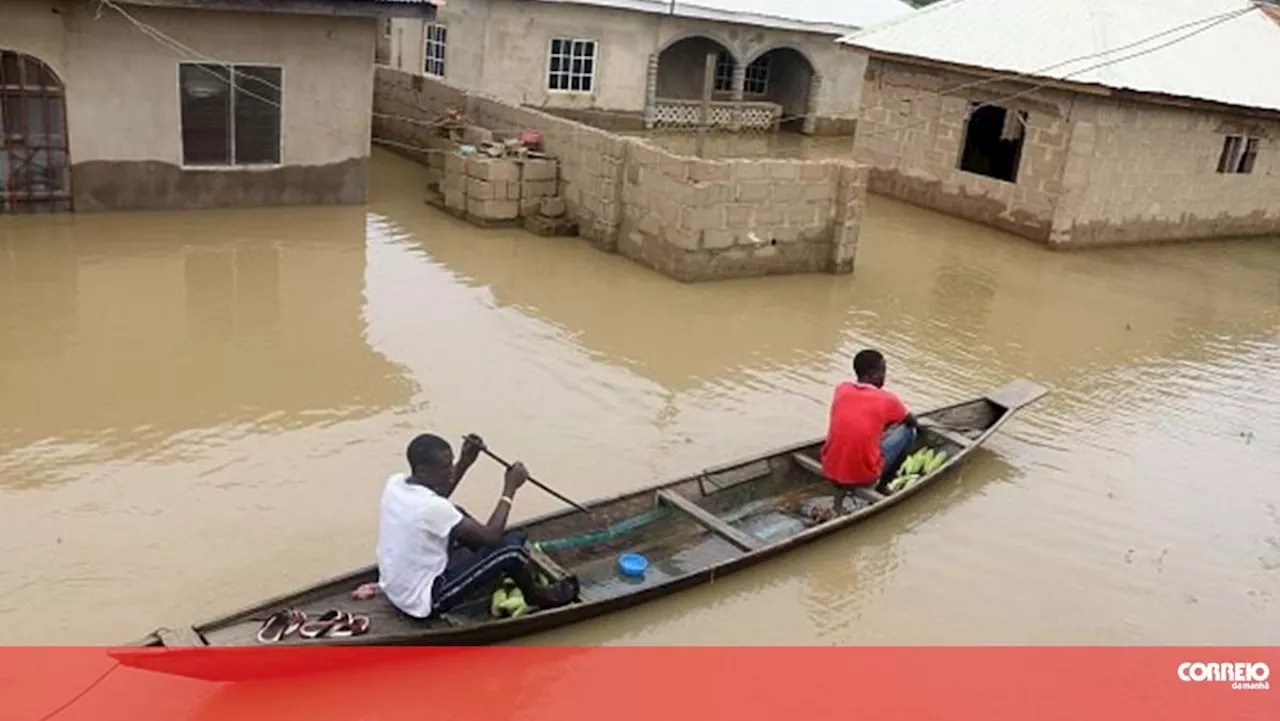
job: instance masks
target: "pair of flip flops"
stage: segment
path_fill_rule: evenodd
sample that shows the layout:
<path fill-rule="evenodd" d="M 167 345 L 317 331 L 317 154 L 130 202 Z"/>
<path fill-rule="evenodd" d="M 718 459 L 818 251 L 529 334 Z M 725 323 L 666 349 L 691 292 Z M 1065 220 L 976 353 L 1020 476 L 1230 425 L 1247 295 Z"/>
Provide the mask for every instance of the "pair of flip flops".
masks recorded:
<path fill-rule="evenodd" d="M 276 612 L 264 622 L 258 633 L 257 638 L 260 643 L 277 643 L 295 632 L 303 639 L 330 638 L 343 638 L 361 635 L 368 632 L 370 621 L 366 616 L 358 616 L 336 609 L 329 610 L 313 621 L 302 611 L 295 608 Z"/>

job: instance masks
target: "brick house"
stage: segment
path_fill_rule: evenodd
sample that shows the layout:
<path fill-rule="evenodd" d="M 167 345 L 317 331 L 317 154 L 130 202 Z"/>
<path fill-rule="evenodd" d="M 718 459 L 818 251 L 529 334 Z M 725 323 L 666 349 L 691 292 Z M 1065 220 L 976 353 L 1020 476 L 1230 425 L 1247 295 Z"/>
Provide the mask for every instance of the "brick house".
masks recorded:
<path fill-rule="evenodd" d="M 378 16 L 434 17 L 434 5 L 418 0 L 116 0 L 102 3 L 74 0 L 3 0 L 0 9 L 0 214 L 7 213 L 363 202 L 365 196 Z M 238 82 L 230 83 L 232 66 Z"/>
<path fill-rule="evenodd" d="M 865 58 L 834 43 L 843 34 L 913 12 L 912 7 L 898 0 L 794 0 L 764 6 L 757 0 L 560 0 L 450 0 L 433 20 L 398 20 L 385 22 L 378 60 L 399 70 L 438 77 L 456 87 L 614 129 L 691 125 L 697 121 L 707 54 L 716 53 L 712 122 L 720 126 L 773 128 L 779 119 L 794 118 L 783 125 L 814 134 L 851 134 Z"/>
<path fill-rule="evenodd" d="M 1274 10 L 1245 0 L 1164 0 L 1154 3 L 1089 0 L 943 0 L 902 19 L 842 38 L 840 43 L 869 53 L 855 144 L 856 158 L 872 165 L 870 190 L 994 226 L 1058 247 L 1280 233 L 1280 87 L 1261 69 L 1280 66 L 1280 29 Z"/>

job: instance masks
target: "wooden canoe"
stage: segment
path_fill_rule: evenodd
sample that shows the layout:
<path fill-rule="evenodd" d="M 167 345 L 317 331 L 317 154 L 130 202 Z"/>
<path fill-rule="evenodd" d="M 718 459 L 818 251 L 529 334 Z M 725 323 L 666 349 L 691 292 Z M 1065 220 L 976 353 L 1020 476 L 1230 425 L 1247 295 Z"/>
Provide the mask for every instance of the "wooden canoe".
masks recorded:
<path fill-rule="evenodd" d="M 375 564 L 192 627 L 160 630 L 110 653 L 126 666 L 213 680 L 232 680 L 225 664 L 208 665 L 189 652 L 214 648 L 237 648 L 241 651 L 323 646 L 458 646 L 495 644 L 617 611 L 714 579 L 851 526 L 929 489 L 965 460 L 1019 410 L 1049 393 L 1048 389 L 1022 378 L 989 394 L 919 414 L 920 432 L 910 452 L 926 446 L 948 452 L 944 463 L 912 485 L 891 494 L 862 490 L 844 514 L 820 523 L 809 518 L 804 509 L 831 505 L 834 485 L 822 477 L 818 459 L 824 439 L 809 440 L 710 468 L 691 476 L 590 503 L 595 519 L 573 509 L 550 513 L 511 527 L 527 533 L 536 560 L 547 575 L 577 574 L 581 585 L 580 599 L 567 606 L 498 620 L 489 615 L 489 596 L 478 597 L 435 619 L 419 620 L 400 613 L 382 595 L 355 601 L 350 592 L 360 584 L 378 580 Z M 292 636 L 266 647 L 255 640 L 262 623 L 275 611 L 297 607 L 313 618 L 334 607 L 369 617 L 370 631 L 358 637 L 307 640 Z M 623 577 L 617 570 L 618 555 L 629 552 L 645 554 L 651 564 L 641 580 Z M 242 666 L 236 674 L 259 674 Z"/>

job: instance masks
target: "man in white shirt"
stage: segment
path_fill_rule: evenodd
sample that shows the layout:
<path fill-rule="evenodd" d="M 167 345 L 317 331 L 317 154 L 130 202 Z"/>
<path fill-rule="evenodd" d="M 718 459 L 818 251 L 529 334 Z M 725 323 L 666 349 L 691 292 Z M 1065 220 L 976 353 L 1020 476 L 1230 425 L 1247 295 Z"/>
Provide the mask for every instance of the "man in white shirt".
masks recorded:
<path fill-rule="evenodd" d="M 578 596 L 577 580 L 571 577 L 548 587 L 539 584 L 522 534 L 503 534 L 514 495 L 529 476 L 522 463 L 515 463 L 505 472 L 504 491 L 487 523 L 481 524 L 447 500 L 484 447 L 482 439 L 473 435 L 466 437 L 456 466 L 450 444 L 435 434 L 422 434 L 412 440 L 406 452 L 410 474 L 398 473 L 389 478 L 382 494 L 377 552 L 380 588 L 392 603 L 407 614 L 422 619 L 445 611 L 464 600 L 492 588 L 506 576 L 515 581 L 530 604 L 542 610 L 567 604 Z"/>

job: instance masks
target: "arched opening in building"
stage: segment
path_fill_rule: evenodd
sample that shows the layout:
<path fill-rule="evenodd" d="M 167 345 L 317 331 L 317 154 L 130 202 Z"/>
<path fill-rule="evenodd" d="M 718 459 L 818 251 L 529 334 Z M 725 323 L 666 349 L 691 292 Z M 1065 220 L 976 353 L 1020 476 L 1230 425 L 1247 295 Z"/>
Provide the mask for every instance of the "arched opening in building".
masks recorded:
<path fill-rule="evenodd" d="M 51 68 L 37 58 L 0 48 L 0 214 L 68 211 L 72 209 L 64 85 Z"/>
<path fill-rule="evenodd" d="M 678 40 L 659 53 L 657 74 L 656 95 L 658 99 L 683 100 L 702 100 L 706 58 L 709 53 L 717 56 L 712 100 L 723 101 L 732 100 L 732 73 L 736 61 L 731 51 L 718 41 L 702 36 L 693 36 Z"/>
<path fill-rule="evenodd" d="M 806 117 L 811 113 L 810 102 L 811 90 L 816 73 L 815 68 L 803 54 L 789 47 L 778 47 L 761 54 L 750 61 L 744 71 L 743 101 L 769 101 L 781 106 L 784 120 L 780 129 L 798 132 L 804 130 Z"/>

